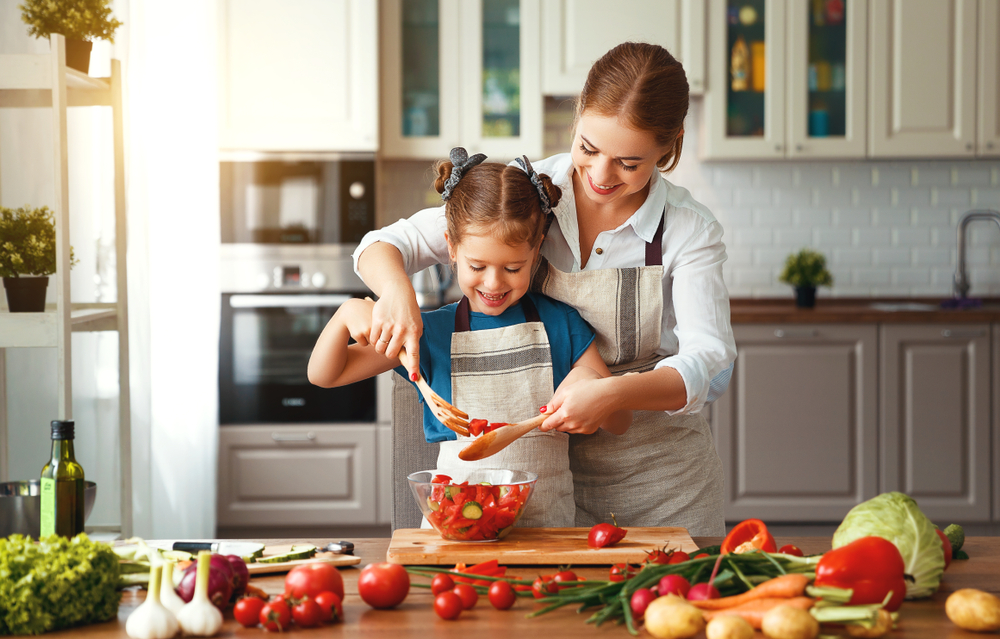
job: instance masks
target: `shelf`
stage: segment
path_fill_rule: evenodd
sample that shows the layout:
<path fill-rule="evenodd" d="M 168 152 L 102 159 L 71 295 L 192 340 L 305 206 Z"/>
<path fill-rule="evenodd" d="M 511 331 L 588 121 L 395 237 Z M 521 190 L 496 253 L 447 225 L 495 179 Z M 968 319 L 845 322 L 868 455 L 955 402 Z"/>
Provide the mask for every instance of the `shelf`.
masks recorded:
<path fill-rule="evenodd" d="M 11 313 L 6 311 L 0 312 L 0 348 L 33 347 L 57 347 L 57 312 L 54 305 L 49 304 L 45 312 L 37 313 Z M 73 304 L 71 310 L 71 331 L 76 332 L 117 331 L 117 312 L 115 303 L 107 304 Z"/>
<path fill-rule="evenodd" d="M 51 54 L 38 55 L 12 54 L 0 56 L 0 107 L 15 107 L 22 108 L 51 106 L 52 69 Z M 65 75 L 68 106 L 112 106 L 112 91 L 110 78 L 101 78 L 93 77 L 73 69 L 65 68 Z"/>

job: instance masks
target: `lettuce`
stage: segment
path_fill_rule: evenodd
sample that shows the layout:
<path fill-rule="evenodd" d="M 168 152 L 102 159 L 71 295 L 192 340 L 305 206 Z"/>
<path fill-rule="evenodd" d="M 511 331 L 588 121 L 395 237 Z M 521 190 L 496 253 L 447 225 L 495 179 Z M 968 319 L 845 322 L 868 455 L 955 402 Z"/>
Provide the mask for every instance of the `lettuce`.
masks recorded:
<path fill-rule="evenodd" d="M 84 533 L 70 540 L 53 534 L 36 543 L 31 538 L 18 535 L 0 539 L 0 635 L 40 634 L 44 632 L 113 619 L 117 616 L 120 594 L 116 589 L 119 576 L 119 560 L 109 544 L 91 541 Z"/>
<path fill-rule="evenodd" d="M 929 597 L 937 591 L 945 564 L 942 543 L 935 530 L 935 526 L 920 510 L 915 500 L 905 494 L 897 492 L 887 492 L 860 504 L 851 509 L 838 528 L 833 537 L 832 547 L 836 549 L 864 536 L 878 536 L 893 542 L 903 556 L 907 577 L 907 590 L 906 599 Z"/>

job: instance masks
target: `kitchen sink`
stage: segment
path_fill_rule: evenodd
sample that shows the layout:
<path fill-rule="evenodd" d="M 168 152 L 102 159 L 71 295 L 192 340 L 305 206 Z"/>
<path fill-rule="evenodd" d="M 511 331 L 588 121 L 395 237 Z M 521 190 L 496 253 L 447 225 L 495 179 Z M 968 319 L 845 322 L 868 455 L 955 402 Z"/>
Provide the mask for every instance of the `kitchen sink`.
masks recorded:
<path fill-rule="evenodd" d="M 916 311 L 933 311 L 940 310 L 940 306 L 935 304 L 912 302 L 877 302 L 869 304 L 872 309 L 887 312 Z"/>

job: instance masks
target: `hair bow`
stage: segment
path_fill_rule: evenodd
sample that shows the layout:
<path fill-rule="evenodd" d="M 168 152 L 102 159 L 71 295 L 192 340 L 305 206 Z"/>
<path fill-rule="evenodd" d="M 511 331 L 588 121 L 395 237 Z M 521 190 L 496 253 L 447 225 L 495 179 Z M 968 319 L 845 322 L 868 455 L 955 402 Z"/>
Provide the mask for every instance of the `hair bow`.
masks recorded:
<path fill-rule="evenodd" d="M 450 151 L 449 158 L 453 166 L 449 178 L 446 180 L 442 194 L 442 199 L 446 201 L 450 198 L 454 189 L 464 174 L 470 169 L 483 162 L 487 157 L 485 154 L 479 153 L 469 157 L 465 148 L 461 147 L 455 147 Z"/>
<path fill-rule="evenodd" d="M 548 194 L 537 172 L 536 173 L 526 156 L 514 159 L 527 174 L 531 182 L 535 187 L 538 193 L 541 204 L 542 213 L 547 216 L 552 210 Z"/>

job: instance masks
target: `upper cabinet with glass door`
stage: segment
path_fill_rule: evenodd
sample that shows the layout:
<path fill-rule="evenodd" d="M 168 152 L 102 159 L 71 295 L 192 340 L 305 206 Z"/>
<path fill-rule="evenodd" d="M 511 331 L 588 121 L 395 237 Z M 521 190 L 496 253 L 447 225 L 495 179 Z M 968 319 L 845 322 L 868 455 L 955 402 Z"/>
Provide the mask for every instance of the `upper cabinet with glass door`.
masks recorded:
<path fill-rule="evenodd" d="M 482 152 L 500 161 L 524 154 L 539 158 L 542 148 L 542 99 L 540 84 L 539 0 L 386 0 L 382 5 L 382 154 L 386 157 L 445 159 L 453 146 L 465 146 L 471 153 Z"/>

